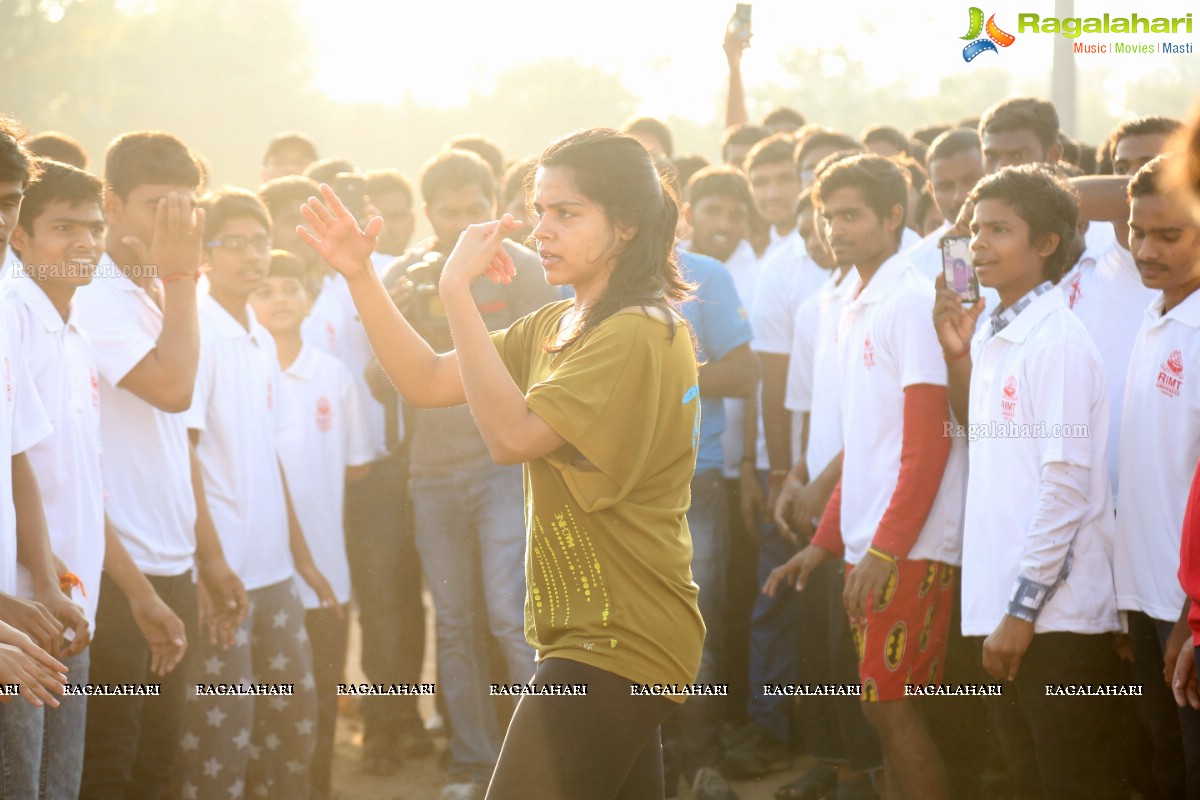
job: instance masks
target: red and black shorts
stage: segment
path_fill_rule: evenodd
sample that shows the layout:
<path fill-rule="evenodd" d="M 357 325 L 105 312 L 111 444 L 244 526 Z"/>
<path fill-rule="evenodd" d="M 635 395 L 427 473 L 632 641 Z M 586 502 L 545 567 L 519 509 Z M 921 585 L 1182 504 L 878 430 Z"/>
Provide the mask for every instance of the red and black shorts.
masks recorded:
<path fill-rule="evenodd" d="M 865 615 L 849 617 L 858 658 L 863 702 L 899 700 L 905 697 L 905 686 L 936 684 L 942 680 L 957 568 L 947 564 L 930 560 L 900 560 L 884 588 L 882 603 L 871 597 Z M 854 568 L 847 565 L 847 575 Z"/>

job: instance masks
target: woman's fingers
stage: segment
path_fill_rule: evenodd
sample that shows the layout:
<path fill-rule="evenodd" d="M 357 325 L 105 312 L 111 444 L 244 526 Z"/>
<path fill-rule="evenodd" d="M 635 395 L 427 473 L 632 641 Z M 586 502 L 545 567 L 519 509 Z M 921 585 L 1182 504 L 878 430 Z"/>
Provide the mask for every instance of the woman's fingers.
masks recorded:
<path fill-rule="evenodd" d="M 314 233 L 323 239 L 333 219 L 328 216 L 328 210 L 315 198 L 310 198 L 309 202 L 301 205 L 301 212 Z"/>
<path fill-rule="evenodd" d="M 320 185 L 320 190 L 333 214 L 333 217 L 339 219 L 345 217 L 353 218 L 353 216 L 343 203 L 340 198 L 330 186 L 324 183 Z"/>

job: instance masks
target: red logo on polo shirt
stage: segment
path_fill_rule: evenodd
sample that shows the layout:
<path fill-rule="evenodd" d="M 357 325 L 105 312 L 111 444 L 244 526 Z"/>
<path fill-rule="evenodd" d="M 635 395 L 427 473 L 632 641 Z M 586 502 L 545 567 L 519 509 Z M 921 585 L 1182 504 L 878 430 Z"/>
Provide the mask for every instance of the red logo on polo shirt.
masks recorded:
<path fill-rule="evenodd" d="M 1069 309 L 1073 309 L 1082 296 L 1080 284 L 1081 279 L 1081 275 L 1076 275 L 1076 277 L 1071 281 L 1067 299 Z"/>
<path fill-rule="evenodd" d="M 1002 391 L 1001 406 L 1002 415 L 1006 420 L 1014 420 L 1017 401 L 1017 382 L 1014 376 L 1010 375 L 1005 380 Z"/>
<path fill-rule="evenodd" d="M 1182 354 L 1180 350 L 1174 350 L 1160 368 L 1156 384 L 1157 388 L 1167 397 L 1177 397 L 1181 394 L 1183 375 L 1183 365 Z"/>
<path fill-rule="evenodd" d="M 99 385 L 97 376 L 94 368 L 89 368 L 92 404 L 93 408 L 98 410 L 100 402 L 98 388 Z"/>
<path fill-rule="evenodd" d="M 324 397 L 319 397 L 316 403 L 316 424 L 319 431 L 326 432 L 332 429 L 333 422 L 333 416 L 332 407 L 330 401 Z"/>
<path fill-rule="evenodd" d="M 868 332 L 865 338 L 863 354 L 864 363 L 867 368 L 872 368 L 875 364 L 874 352 L 871 340 L 870 333 Z"/>
<path fill-rule="evenodd" d="M 337 346 L 337 331 L 332 321 L 326 319 L 325 326 L 325 331 L 330 352 L 336 352 Z"/>

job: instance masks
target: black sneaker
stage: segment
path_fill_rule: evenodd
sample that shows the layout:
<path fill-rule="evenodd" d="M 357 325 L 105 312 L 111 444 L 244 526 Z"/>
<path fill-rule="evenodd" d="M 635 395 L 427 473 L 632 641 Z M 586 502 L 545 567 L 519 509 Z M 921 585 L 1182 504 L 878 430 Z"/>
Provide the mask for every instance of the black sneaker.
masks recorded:
<path fill-rule="evenodd" d="M 755 725 L 741 742 L 724 753 L 719 764 L 720 771 L 727 777 L 736 779 L 760 777 L 775 772 L 791 769 L 794 760 L 786 745 L 761 726 Z"/>

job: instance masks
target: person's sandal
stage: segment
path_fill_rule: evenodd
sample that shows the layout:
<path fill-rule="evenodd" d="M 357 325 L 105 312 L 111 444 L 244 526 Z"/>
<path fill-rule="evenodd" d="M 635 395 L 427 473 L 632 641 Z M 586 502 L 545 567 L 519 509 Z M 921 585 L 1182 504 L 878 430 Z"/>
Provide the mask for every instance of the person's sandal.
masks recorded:
<path fill-rule="evenodd" d="M 809 770 L 796 780 L 782 786 L 774 792 L 775 800 L 819 800 L 829 792 L 837 789 L 837 774 L 835 768 L 822 764 Z"/>

